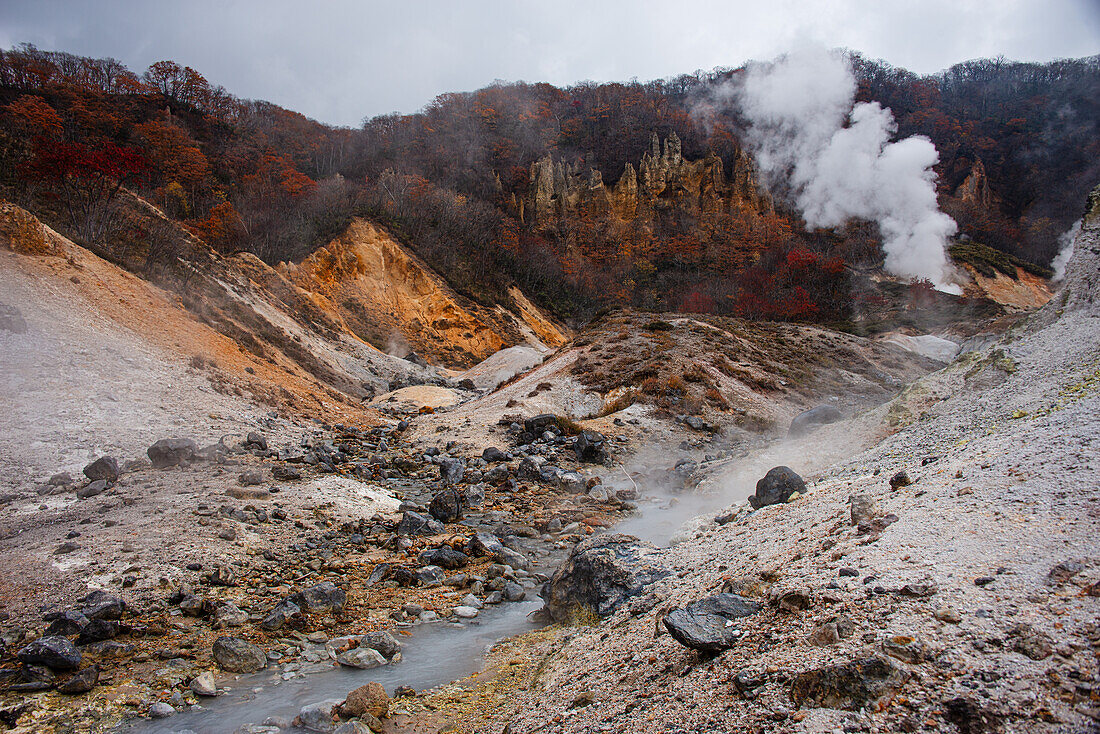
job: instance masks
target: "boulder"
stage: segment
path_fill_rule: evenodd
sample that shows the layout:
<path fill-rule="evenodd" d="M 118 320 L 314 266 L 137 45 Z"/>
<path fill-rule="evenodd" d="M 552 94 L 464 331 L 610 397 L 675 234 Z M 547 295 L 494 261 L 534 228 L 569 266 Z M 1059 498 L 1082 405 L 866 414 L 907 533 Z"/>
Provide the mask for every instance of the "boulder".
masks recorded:
<path fill-rule="evenodd" d="M 241 626 L 247 623 L 249 619 L 249 615 L 231 602 L 224 602 L 217 606 L 214 613 L 213 625 L 215 629 Z"/>
<path fill-rule="evenodd" d="M 268 444 L 266 438 L 258 432 L 249 432 L 243 445 L 247 449 L 254 449 L 262 451 L 266 451 L 268 448 Z"/>
<path fill-rule="evenodd" d="M 213 674 L 209 671 L 205 671 L 197 676 L 190 682 L 189 687 L 192 692 L 198 696 L 209 697 L 213 697 L 219 695 Z"/>
<path fill-rule="evenodd" d="M 437 493 L 433 498 L 429 506 L 429 514 L 441 523 L 454 522 L 462 519 L 463 515 L 462 493 L 452 487 L 448 487 Z"/>
<path fill-rule="evenodd" d="M 663 623 L 674 639 L 687 647 L 711 653 L 716 653 L 734 646 L 741 637 L 731 622 L 737 619 L 754 615 L 760 611 L 760 604 L 735 594 L 722 593 L 692 602 L 682 609 L 674 609 L 664 617 Z"/>
<path fill-rule="evenodd" d="M 851 710 L 857 710 L 891 696 L 909 677 L 909 673 L 887 658 L 876 656 L 810 670 L 796 675 L 791 686 L 791 696 L 796 705 Z"/>
<path fill-rule="evenodd" d="M 27 665 L 40 664 L 54 670 L 70 670 L 78 668 L 82 659 L 81 653 L 68 638 L 57 636 L 45 636 L 30 643 L 18 651 L 17 656 L 20 661 Z"/>
<path fill-rule="evenodd" d="M 86 485 L 76 491 L 76 496 L 80 499 L 85 499 L 96 496 L 107 490 L 110 486 L 107 480 L 99 479 L 90 482 Z"/>
<path fill-rule="evenodd" d="M 388 714 L 389 698 L 383 686 L 379 683 L 372 681 L 350 692 L 342 706 L 343 712 L 353 717 L 357 717 L 368 714 L 376 718 L 383 718 Z"/>
<path fill-rule="evenodd" d="M 63 694 L 74 695 L 82 694 L 91 691 L 98 682 L 99 673 L 99 669 L 97 665 L 92 665 L 76 673 L 63 683 L 57 686 L 57 690 Z"/>
<path fill-rule="evenodd" d="M 416 570 L 414 573 L 416 580 L 422 585 L 428 587 L 441 587 L 446 577 L 446 575 L 441 567 L 429 565 Z"/>
<path fill-rule="evenodd" d="M 446 486 L 454 485 L 462 481 L 465 473 L 466 466 L 464 460 L 457 458 L 444 458 L 439 462 L 440 476 L 442 483 Z"/>
<path fill-rule="evenodd" d="M 325 733 L 334 732 L 336 725 L 334 710 L 341 702 L 335 700 L 328 700 L 320 702 L 301 707 L 298 716 L 293 720 L 293 725 L 311 732 L 320 732 Z"/>
<path fill-rule="evenodd" d="M 448 546 L 425 550 L 418 555 L 418 562 L 425 565 L 435 565 L 450 570 L 454 570 L 465 567 L 469 561 L 469 557 L 465 554 L 454 549 Z"/>
<path fill-rule="evenodd" d="M 540 592 L 550 616 L 558 622 L 593 615 L 605 617 L 610 615 L 631 597 L 640 594 L 647 586 L 667 576 L 669 571 L 660 560 L 661 553 L 656 547 L 633 536 L 616 533 L 589 537 L 576 545 L 566 560 L 556 571 Z"/>
<path fill-rule="evenodd" d="M 788 432 L 788 436 L 794 438 L 808 435 L 822 426 L 841 420 L 842 414 L 836 407 L 829 405 L 821 405 L 801 413 L 792 420 Z"/>
<path fill-rule="evenodd" d="M 755 509 L 770 505 L 784 503 L 795 493 L 805 493 L 806 489 L 805 483 L 801 477 L 787 466 L 779 466 L 772 469 L 761 479 L 757 482 L 755 495 L 748 498 L 749 504 Z"/>
<path fill-rule="evenodd" d="M 231 672 L 244 673 L 251 673 L 266 667 L 267 659 L 262 649 L 242 639 L 226 636 L 221 636 L 213 643 L 212 654 L 216 662 L 224 669 Z"/>
<path fill-rule="evenodd" d="M 326 581 L 307 588 L 290 599 L 305 612 L 313 613 L 328 612 L 338 613 L 342 611 L 346 603 L 347 596 L 345 591 L 336 586 L 331 581 Z"/>
<path fill-rule="evenodd" d="M 116 482 L 121 474 L 116 459 L 110 456 L 103 456 L 84 467 L 83 474 L 91 481 L 104 480 L 108 482 Z"/>
<path fill-rule="evenodd" d="M 281 629 L 293 616 L 301 613 L 301 608 L 296 604 L 288 599 L 284 599 L 261 621 L 260 625 L 264 630 L 271 631 L 275 631 Z"/>
<path fill-rule="evenodd" d="M 399 653 L 401 649 L 401 645 L 393 635 L 385 631 L 372 631 L 361 636 L 360 641 L 360 647 L 368 647 L 378 651 L 387 659 L 391 659 Z"/>
<path fill-rule="evenodd" d="M 608 460 L 608 454 L 605 447 L 606 440 L 603 435 L 595 431 L 583 431 L 574 439 L 573 448 L 578 462 L 603 464 Z"/>
<path fill-rule="evenodd" d="M 78 611 L 63 611 L 48 614 L 45 621 L 51 621 L 50 625 L 45 632 L 45 636 L 68 636 L 80 633 L 83 628 L 89 624 L 90 620 L 82 613 Z"/>
<path fill-rule="evenodd" d="M 401 520 L 396 528 L 396 532 L 399 536 L 422 535 L 435 535 L 444 532 L 444 527 L 440 522 L 431 517 L 412 511 L 405 511 Z"/>
<path fill-rule="evenodd" d="M 381 666 L 387 664 L 386 658 L 378 651 L 372 648 L 366 647 L 358 647 L 340 652 L 336 657 L 336 661 L 341 665 L 358 669 L 369 669 Z"/>
<path fill-rule="evenodd" d="M 190 462 L 195 458 L 198 448 L 194 441 L 187 439 L 174 438 L 159 440 L 147 449 L 147 454 L 154 469 L 162 469 L 177 465 L 183 462 Z"/>
<path fill-rule="evenodd" d="M 94 590 L 81 599 L 82 608 L 81 613 L 89 619 L 119 619 L 127 605 L 121 598 L 102 590 Z"/>
<path fill-rule="evenodd" d="M 529 568 L 530 564 L 529 560 L 522 554 L 506 547 L 494 536 L 488 533 L 478 532 L 467 541 L 467 546 L 474 555 L 492 557 L 496 562 L 510 566 L 515 569 L 525 570 Z"/>
<path fill-rule="evenodd" d="M 524 428 L 525 432 L 536 435 L 540 434 L 551 426 L 557 427 L 557 417 L 553 414 L 540 414 L 524 420 Z"/>
<path fill-rule="evenodd" d="M 492 463 L 509 461 L 511 457 L 509 454 L 495 447 L 488 447 L 483 451 L 482 458 L 487 462 Z"/>

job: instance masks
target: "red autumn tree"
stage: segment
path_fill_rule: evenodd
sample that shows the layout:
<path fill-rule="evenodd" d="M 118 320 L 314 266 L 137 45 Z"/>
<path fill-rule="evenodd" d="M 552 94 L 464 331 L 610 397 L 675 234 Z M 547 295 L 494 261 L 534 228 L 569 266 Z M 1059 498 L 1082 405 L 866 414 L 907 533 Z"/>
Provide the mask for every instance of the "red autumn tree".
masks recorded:
<path fill-rule="evenodd" d="M 40 140 L 35 144 L 32 158 L 20 168 L 21 175 L 33 185 L 42 186 L 49 197 L 58 199 L 63 206 L 74 234 L 89 245 L 100 244 L 109 237 L 114 224 L 118 196 L 124 185 L 139 178 L 149 166 L 146 159 L 136 150 L 107 142 L 93 148 L 80 143 Z"/>

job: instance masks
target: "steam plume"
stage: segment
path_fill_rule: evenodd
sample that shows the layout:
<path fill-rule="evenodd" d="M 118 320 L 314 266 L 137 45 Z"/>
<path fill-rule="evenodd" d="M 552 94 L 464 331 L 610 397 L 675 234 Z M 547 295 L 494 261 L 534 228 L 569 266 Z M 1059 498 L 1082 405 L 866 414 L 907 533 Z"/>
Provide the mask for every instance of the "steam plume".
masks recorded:
<path fill-rule="evenodd" d="M 921 135 L 890 143 L 897 128 L 892 112 L 875 102 L 853 104 L 857 84 L 848 62 L 838 53 L 812 47 L 781 57 L 771 64 L 752 64 L 736 96 L 750 126 L 748 141 L 764 174 L 775 184 L 789 189 L 807 224 L 811 228 L 836 227 L 855 217 L 877 222 L 882 236 L 886 271 L 902 277 L 928 279 L 940 290 L 960 294 L 945 248 L 947 239 L 956 231 L 956 222 L 938 210 L 934 184 L 938 153 L 932 142 Z"/>
<path fill-rule="evenodd" d="M 1051 263 L 1051 267 L 1054 271 L 1053 281 L 1056 282 L 1060 281 L 1064 278 L 1066 267 L 1074 251 L 1074 242 L 1081 229 L 1082 224 L 1082 220 L 1079 220 L 1071 226 L 1071 228 L 1059 236 L 1058 241 L 1061 246 L 1060 250 Z"/>

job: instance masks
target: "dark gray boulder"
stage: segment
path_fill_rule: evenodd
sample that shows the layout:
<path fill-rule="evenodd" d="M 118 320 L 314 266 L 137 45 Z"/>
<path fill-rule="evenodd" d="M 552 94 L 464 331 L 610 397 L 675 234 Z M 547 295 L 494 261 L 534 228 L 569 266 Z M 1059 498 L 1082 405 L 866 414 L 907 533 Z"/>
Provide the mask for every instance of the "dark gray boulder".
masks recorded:
<path fill-rule="evenodd" d="M 260 627 L 267 631 L 275 631 L 281 629 L 292 617 L 301 613 L 301 608 L 292 601 L 284 598 L 260 623 Z"/>
<path fill-rule="evenodd" d="M 440 522 L 455 522 L 463 518 L 463 509 L 462 494 L 453 487 L 448 487 L 437 493 L 433 498 L 429 506 L 429 514 Z"/>
<path fill-rule="evenodd" d="M 741 637 L 734 633 L 735 627 L 728 623 L 734 620 L 754 615 L 762 609 L 759 603 L 735 594 L 723 593 L 689 603 L 685 608 L 672 610 L 662 621 L 674 639 L 687 647 L 713 653 L 733 647 Z"/>
<path fill-rule="evenodd" d="M 67 636 L 77 634 L 91 621 L 81 612 L 73 610 L 56 612 L 46 615 L 45 620 L 52 622 L 45 632 L 45 636 Z"/>
<path fill-rule="evenodd" d="M 876 656 L 810 670 L 796 675 L 791 683 L 791 696 L 796 705 L 851 710 L 858 710 L 895 692 L 909 677 L 909 673 L 887 658 Z"/>
<path fill-rule="evenodd" d="M 494 536 L 488 533 L 480 532 L 473 535 L 467 542 L 467 546 L 471 553 L 478 556 L 489 556 L 499 563 L 510 566 L 514 569 L 527 570 L 531 563 L 523 554 L 506 547 Z"/>
<path fill-rule="evenodd" d="M 578 462 L 604 464 L 608 458 L 608 453 L 605 447 L 606 439 L 603 435 L 595 431 L 583 431 L 574 439 L 573 448 Z"/>
<path fill-rule="evenodd" d="M 76 491 L 76 496 L 80 499 L 85 499 L 93 497 L 103 493 L 111 486 L 106 479 L 99 479 L 90 482 L 86 485 Z"/>
<path fill-rule="evenodd" d="M 433 565 L 441 567 L 445 569 L 454 570 L 465 567 L 469 562 L 469 558 L 466 554 L 447 546 L 430 549 L 421 552 L 418 557 L 418 562 L 424 565 Z"/>
<path fill-rule="evenodd" d="M 93 689 L 98 681 L 99 673 L 99 669 L 97 665 L 92 665 L 71 676 L 67 681 L 57 686 L 57 690 L 61 693 L 71 695 L 77 695 L 86 693 Z"/>
<path fill-rule="evenodd" d="M 326 581 L 307 588 L 292 597 L 291 600 L 305 612 L 314 613 L 329 612 L 338 613 L 342 611 L 346 603 L 347 596 L 345 591 L 331 582 Z"/>
<path fill-rule="evenodd" d="M 466 466 L 464 460 L 457 458 L 444 458 L 439 462 L 440 476 L 442 483 L 446 486 L 454 485 L 462 481 L 465 473 Z"/>
<path fill-rule="evenodd" d="M 215 660 L 224 670 L 240 673 L 251 673 L 266 667 L 267 659 L 262 649 L 242 639 L 226 636 L 221 636 L 212 645 L 212 655 Z"/>
<path fill-rule="evenodd" d="M 183 462 L 193 461 L 196 457 L 198 448 L 194 441 L 188 439 L 173 438 L 159 440 L 147 449 L 147 454 L 153 467 L 159 469 L 175 466 Z"/>
<path fill-rule="evenodd" d="M 770 505 L 784 503 L 796 492 L 805 494 L 806 488 L 805 483 L 801 477 L 787 466 L 779 466 L 772 469 L 757 483 L 755 495 L 748 498 L 749 504 L 755 509 Z"/>
<path fill-rule="evenodd" d="M 552 426 L 557 427 L 557 417 L 553 414 L 540 414 L 524 420 L 524 428 L 525 432 L 536 435 L 540 434 Z"/>
<path fill-rule="evenodd" d="M 829 405 L 821 405 L 801 413 L 792 420 L 788 432 L 788 437 L 799 437 L 807 435 L 824 425 L 841 420 L 842 414 L 836 407 Z"/>
<path fill-rule="evenodd" d="M 28 644 L 18 651 L 17 656 L 20 661 L 29 665 L 39 664 L 55 670 L 70 670 L 78 668 L 82 659 L 81 653 L 69 639 L 59 636 L 45 636 Z"/>
<path fill-rule="evenodd" d="M 670 572 L 663 563 L 660 549 L 631 535 L 617 533 L 591 536 L 576 545 L 566 560 L 543 587 L 540 594 L 551 617 L 558 622 L 595 615 L 601 617 L 609 616 L 632 597 L 639 595 L 649 585 L 667 576 Z"/>
<path fill-rule="evenodd" d="M 405 511 L 401 520 L 396 528 L 396 532 L 399 536 L 422 535 L 434 535 L 444 532 L 444 527 L 440 522 L 431 517 L 412 511 Z"/>
<path fill-rule="evenodd" d="M 91 481 L 104 480 L 108 482 L 115 482 L 119 478 L 120 472 L 116 459 L 110 456 L 103 456 L 84 467 L 83 474 Z"/>
<path fill-rule="evenodd" d="M 94 590 L 81 599 L 82 608 L 81 613 L 89 619 L 119 619 L 126 607 L 126 603 L 121 598 L 102 590 Z"/>
<path fill-rule="evenodd" d="M 493 463 L 498 462 L 502 462 L 510 460 L 510 455 L 495 447 L 488 447 L 483 451 L 482 458 L 487 462 Z"/>

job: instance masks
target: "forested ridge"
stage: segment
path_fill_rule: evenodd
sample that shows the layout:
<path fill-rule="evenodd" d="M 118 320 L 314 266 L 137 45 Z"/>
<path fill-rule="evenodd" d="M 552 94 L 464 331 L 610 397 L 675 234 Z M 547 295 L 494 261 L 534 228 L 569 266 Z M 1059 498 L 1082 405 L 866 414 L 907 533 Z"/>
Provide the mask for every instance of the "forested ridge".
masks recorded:
<path fill-rule="evenodd" d="M 90 59 L 25 45 L 0 52 L 0 181 L 6 197 L 40 212 L 63 232 L 136 268 L 165 254 L 153 246 L 150 233 L 117 212 L 121 188 L 134 190 L 221 252 L 251 251 L 266 261 L 299 260 L 343 230 L 354 215 L 381 222 L 463 293 L 484 303 L 507 300 L 506 287 L 513 282 L 564 318 L 583 318 L 606 306 L 694 310 L 767 318 L 842 320 L 860 292 L 856 272 L 880 259 L 874 226 L 858 222 L 832 232 L 807 232 L 780 192 L 772 192 L 774 206 L 704 210 L 669 195 L 642 221 L 618 221 L 606 211 L 583 204 L 535 227 L 530 211 L 533 165 L 547 158 L 574 168 L 593 191 L 597 182 L 610 187 L 653 150 L 653 137 L 678 140 L 677 154 L 729 177 L 745 169 L 744 124 L 734 106 L 714 105 L 715 94 L 744 70 L 720 69 L 645 83 L 580 83 L 563 89 L 545 83 L 499 83 L 474 92 L 442 94 L 415 115 L 381 115 L 354 129 L 330 127 L 268 102 L 241 100 L 184 64 L 163 60 L 136 74 L 114 59 Z M 924 77 L 852 54 L 861 101 L 876 100 L 894 111 L 900 136 L 926 134 L 938 148 L 940 204 L 972 239 L 1044 267 L 1058 251 L 1057 239 L 1080 215 L 1080 202 L 1100 177 L 1100 57 L 1035 64 L 994 59 L 967 62 Z"/>

